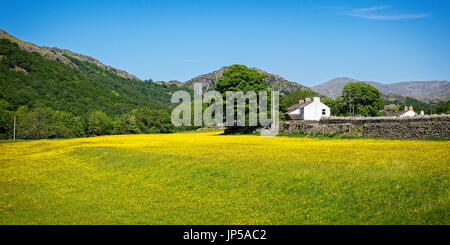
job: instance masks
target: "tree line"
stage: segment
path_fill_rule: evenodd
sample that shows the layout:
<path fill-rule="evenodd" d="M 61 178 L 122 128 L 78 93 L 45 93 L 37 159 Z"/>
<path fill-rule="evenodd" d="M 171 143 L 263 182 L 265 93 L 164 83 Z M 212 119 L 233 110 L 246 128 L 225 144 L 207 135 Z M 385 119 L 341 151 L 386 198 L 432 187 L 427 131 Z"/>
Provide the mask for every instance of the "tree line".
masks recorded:
<path fill-rule="evenodd" d="M 25 106 L 20 106 L 16 111 L 6 100 L 0 100 L 0 139 L 12 139 L 14 134 L 14 117 L 16 117 L 16 139 L 35 139 L 58 138 L 69 138 L 117 134 L 165 133 L 170 133 L 192 129 L 189 127 L 174 127 L 171 123 L 169 111 L 163 109 L 155 110 L 147 108 L 138 108 L 134 109 L 129 112 L 110 116 L 99 110 L 92 111 L 80 116 L 76 116 L 71 113 L 50 108 L 42 105 L 38 105 L 33 108 L 29 108 Z"/>

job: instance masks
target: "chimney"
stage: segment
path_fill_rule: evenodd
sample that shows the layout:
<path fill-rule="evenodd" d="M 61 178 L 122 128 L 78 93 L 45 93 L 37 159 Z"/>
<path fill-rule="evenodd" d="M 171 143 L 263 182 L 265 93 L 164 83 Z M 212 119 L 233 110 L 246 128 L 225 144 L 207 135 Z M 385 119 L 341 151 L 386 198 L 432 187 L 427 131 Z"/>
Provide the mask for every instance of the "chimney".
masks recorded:
<path fill-rule="evenodd" d="M 306 98 L 305 101 L 306 103 L 311 101 L 311 98 Z"/>
<path fill-rule="evenodd" d="M 405 112 L 408 111 L 408 105 L 407 107 L 405 104 L 404 109 Z"/>
<path fill-rule="evenodd" d="M 313 98 L 314 102 L 320 102 L 320 97 L 315 97 Z"/>
<path fill-rule="evenodd" d="M 422 116 L 425 115 L 423 110 L 421 110 L 421 114 Z"/>
<path fill-rule="evenodd" d="M 302 104 L 306 102 L 302 99 L 300 99 L 299 102 L 299 104 Z"/>
<path fill-rule="evenodd" d="M 413 111 L 413 106 L 409 106 L 409 110 L 412 111 Z"/>

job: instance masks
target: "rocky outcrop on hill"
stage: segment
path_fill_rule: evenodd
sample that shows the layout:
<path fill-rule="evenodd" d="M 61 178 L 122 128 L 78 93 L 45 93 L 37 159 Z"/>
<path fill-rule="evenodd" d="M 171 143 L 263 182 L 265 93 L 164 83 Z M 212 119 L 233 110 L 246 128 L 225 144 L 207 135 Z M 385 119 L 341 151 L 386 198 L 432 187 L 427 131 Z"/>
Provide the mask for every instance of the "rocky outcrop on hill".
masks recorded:
<path fill-rule="evenodd" d="M 183 83 L 177 80 L 171 80 L 166 83 L 170 85 L 173 84 L 174 84 L 178 86 L 178 87 L 183 86 Z"/>
<path fill-rule="evenodd" d="M 307 88 L 297 83 L 288 81 L 280 75 L 272 74 L 258 68 L 250 68 L 260 73 L 268 75 L 264 80 L 268 83 L 270 89 L 288 93 L 299 89 L 306 90 Z M 184 83 L 187 87 L 193 88 L 194 83 L 202 83 L 204 91 L 208 90 L 213 89 L 218 78 L 223 75 L 223 72 L 227 70 L 230 66 L 225 66 L 217 70 L 206 74 L 200 75 L 189 80 Z"/>
<path fill-rule="evenodd" d="M 214 88 L 216 82 L 218 77 L 222 76 L 224 71 L 228 69 L 228 65 L 223 67 L 215 71 L 197 76 L 189 80 L 184 83 L 186 87 L 193 88 L 194 84 L 197 83 L 201 83 L 203 87 L 204 91 L 206 91 Z"/>
<path fill-rule="evenodd" d="M 20 48 L 28 52 L 34 52 L 38 53 L 44 57 L 66 64 L 74 68 L 74 69 L 78 69 L 77 65 L 66 57 L 68 56 L 78 60 L 88 62 L 93 64 L 101 68 L 119 76 L 125 78 L 133 80 L 139 80 L 137 77 L 122 70 L 106 65 L 95 59 L 91 57 L 73 52 L 69 50 L 53 47 L 39 46 L 30 42 L 26 42 L 19 39 L 1 29 L 0 30 L 0 38 L 5 38 L 10 40 L 18 44 Z"/>
<path fill-rule="evenodd" d="M 276 90 L 282 92 L 291 92 L 300 89 L 300 90 L 304 90 L 308 89 L 308 88 L 297 83 L 293 82 L 291 82 L 287 80 L 281 76 L 276 74 L 272 74 L 258 68 L 250 68 L 257 71 L 260 73 L 268 75 L 265 79 L 269 86 L 272 90 Z"/>

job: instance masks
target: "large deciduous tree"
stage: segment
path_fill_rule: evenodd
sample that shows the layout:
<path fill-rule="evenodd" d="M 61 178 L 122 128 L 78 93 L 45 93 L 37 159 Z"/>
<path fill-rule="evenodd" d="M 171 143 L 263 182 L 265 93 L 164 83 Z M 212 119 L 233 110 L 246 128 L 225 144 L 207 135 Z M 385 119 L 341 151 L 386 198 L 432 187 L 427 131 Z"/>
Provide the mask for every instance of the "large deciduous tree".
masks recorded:
<path fill-rule="evenodd" d="M 264 79 L 267 75 L 259 73 L 257 71 L 250 69 L 244 65 L 235 64 L 230 66 L 225 72 L 224 70 L 223 76 L 219 77 L 216 82 L 215 89 L 223 94 L 227 91 L 241 91 L 245 92 L 252 91 L 268 91 L 268 86 Z"/>
<path fill-rule="evenodd" d="M 383 110 L 384 105 L 381 93 L 377 89 L 370 85 L 362 82 L 351 82 L 346 84 L 342 90 L 342 96 L 336 100 L 337 102 L 342 104 L 342 102 L 346 104 L 340 109 L 348 111 L 349 115 L 377 116 L 380 115 L 380 110 Z"/>
<path fill-rule="evenodd" d="M 268 85 L 264 79 L 267 75 L 258 72 L 254 70 L 250 69 L 244 65 L 234 64 L 229 67 L 225 72 L 224 70 L 223 76 L 219 77 L 216 82 L 215 90 L 221 92 L 225 99 L 227 90 L 233 92 L 241 91 L 245 93 L 247 92 L 254 91 L 257 95 L 259 91 L 264 91 L 268 92 L 268 105 L 270 105 L 270 97 L 268 87 Z M 254 130 L 255 127 L 249 126 L 249 115 L 248 117 L 249 108 L 248 103 L 245 103 L 245 127 L 228 127 L 226 132 L 246 132 Z M 237 105 L 234 109 L 236 116 L 237 114 Z M 258 104 L 258 112 L 260 112 Z"/>

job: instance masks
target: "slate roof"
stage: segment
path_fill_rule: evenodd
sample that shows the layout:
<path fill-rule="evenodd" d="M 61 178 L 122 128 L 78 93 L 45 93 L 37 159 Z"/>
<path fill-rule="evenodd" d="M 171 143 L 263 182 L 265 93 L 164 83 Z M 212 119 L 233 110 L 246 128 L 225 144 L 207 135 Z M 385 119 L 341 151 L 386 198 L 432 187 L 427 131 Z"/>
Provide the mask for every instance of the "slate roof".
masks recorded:
<path fill-rule="evenodd" d="M 312 103 L 314 102 L 312 101 L 308 101 L 310 102 L 306 102 L 301 104 L 296 104 L 288 108 L 286 113 L 284 114 L 288 114 L 300 108 L 303 108 Z"/>

